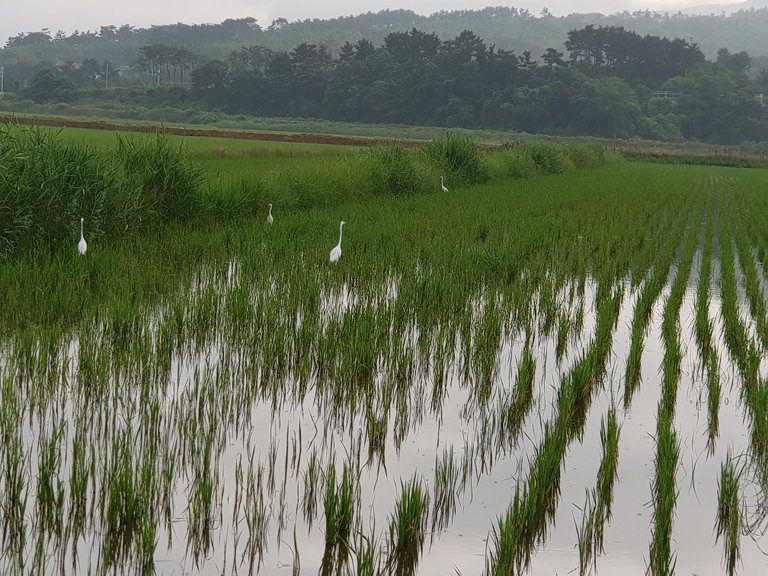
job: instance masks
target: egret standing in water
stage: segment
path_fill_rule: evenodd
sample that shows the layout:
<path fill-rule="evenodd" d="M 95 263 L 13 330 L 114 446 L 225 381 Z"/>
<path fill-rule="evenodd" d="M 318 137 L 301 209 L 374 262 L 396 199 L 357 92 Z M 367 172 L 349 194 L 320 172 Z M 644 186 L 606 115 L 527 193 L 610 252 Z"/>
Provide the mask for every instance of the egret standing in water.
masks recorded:
<path fill-rule="evenodd" d="M 272 209 L 272 205 L 270 202 L 269 207 L 269 212 L 267 216 L 266 222 L 270 225 L 273 223 Z"/>
<path fill-rule="evenodd" d="M 449 191 L 447 187 L 445 186 L 443 177 L 441 174 L 440 182 L 442 191 L 447 193 Z"/>
<path fill-rule="evenodd" d="M 83 234 L 83 230 L 84 218 L 81 218 L 81 234 L 80 239 L 77 246 L 78 251 L 80 255 L 85 255 L 87 248 L 87 244 Z"/>
<path fill-rule="evenodd" d="M 330 263 L 336 263 L 339 259 L 341 255 L 341 247 L 343 226 L 346 222 L 341 219 L 339 229 L 339 240 L 337 245 L 331 250 L 330 255 Z"/>

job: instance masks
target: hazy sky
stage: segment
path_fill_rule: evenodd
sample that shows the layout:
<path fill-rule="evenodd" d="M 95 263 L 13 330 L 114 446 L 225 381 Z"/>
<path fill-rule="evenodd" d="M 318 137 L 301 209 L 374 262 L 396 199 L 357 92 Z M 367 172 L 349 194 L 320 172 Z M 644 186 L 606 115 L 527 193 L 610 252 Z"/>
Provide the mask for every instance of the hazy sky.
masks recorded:
<path fill-rule="evenodd" d="M 503 4 L 497 0 L 417 0 L 409 2 L 402 0 L 359 0 L 353 3 L 346 0 L 326 0 L 320 1 L 294 0 L 72 0 L 65 2 L 58 0 L 35 0 L 3 1 L 0 10 L 0 48 L 8 38 L 22 32 L 38 31 L 47 27 L 53 35 L 59 28 L 68 34 L 75 30 L 98 30 L 100 26 L 130 24 L 139 27 L 147 27 L 153 24 L 219 22 L 225 19 L 252 16 L 264 27 L 280 16 L 290 20 L 309 18 L 327 18 L 387 9 L 407 8 L 422 14 L 428 14 L 441 10 L 471 9 Z M 508 5 L 526 9 L 537 15 L 545 5 L 555 15 L 576 12 L 596 12 L 609 13 L 646 8 L 675 9 L 683 6 L 715 3 L 726 4 L 740 0 L 579 0 L 575 2 L 568 0 L 523 0 Z"/>

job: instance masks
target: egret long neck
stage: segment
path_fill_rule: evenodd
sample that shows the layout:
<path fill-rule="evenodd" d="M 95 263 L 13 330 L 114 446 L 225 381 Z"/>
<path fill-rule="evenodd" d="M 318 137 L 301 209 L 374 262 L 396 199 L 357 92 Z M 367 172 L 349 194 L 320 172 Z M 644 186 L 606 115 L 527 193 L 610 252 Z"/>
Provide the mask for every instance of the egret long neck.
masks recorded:
<path fill-rule="evenodd" d="M 83 238 L 83 219 L 81 219 L 81 238 Z"/>
<path fill-rule="evenodd" d="M 338 245 L 340 246 L 342 241 L 343 225 L 344 224 L 340 224 L 340 231 Z"/>

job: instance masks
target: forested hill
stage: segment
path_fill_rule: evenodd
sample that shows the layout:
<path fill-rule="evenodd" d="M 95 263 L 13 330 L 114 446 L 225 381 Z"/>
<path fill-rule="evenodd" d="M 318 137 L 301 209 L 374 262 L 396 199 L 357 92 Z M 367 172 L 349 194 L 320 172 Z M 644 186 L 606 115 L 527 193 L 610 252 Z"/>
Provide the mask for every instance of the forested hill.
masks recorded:
<path fill-rule="evenodd" d="M 4 52 L 6 63 L 38 65 L 41 61 L 64 61 L 80 62 L 89 58 L 108 60 L 116 65 L 136 64 L 139 47 L 157 43 L 187 48 L 199 56 L 224 59 L 234 50 L 247 46 L 259 45 L 274 50 L 290 50 L 302 42 L 323 45 L 334 55 L 344 43 L 365 39 L 380 45 L 388 33 L 416 28 L 444 39 L 453 38 L 464 30 L 471 30 L 497 49 L 514 50 L 518 55 L 528 51 L 537 60 L 549 47 L 561 50 L 568 32 L 592 24 L 596 26 L 620 26 L 643 35 L 685 39 L 696 43 L 707 57 L 713 57 L 721 47 L 733 52 L 748 51 L 759 70 L 768 60 L 768 8 L 752 9 L 728 15 L 693 15 L 661 13 L 649 11 L 625 12 L 611 15 L 579 14 L 557 17 L 544 13 L 535 16 L 526 10 L 504 7 L 494 7 L 477 10 L 441 12 L 424 17 L 408 10 L 391 10 L 325 20 L 307 20 L 290 22 L 279 18 L 268 25 L 249 18 L 225 21 L 219 24 L 191 25 L 182 24 L 136 28 L 129 25 L 101 27 L 98 31 L 76 32 L 69 34 L 46 31 L 26 31 L 8 39 Z"/>

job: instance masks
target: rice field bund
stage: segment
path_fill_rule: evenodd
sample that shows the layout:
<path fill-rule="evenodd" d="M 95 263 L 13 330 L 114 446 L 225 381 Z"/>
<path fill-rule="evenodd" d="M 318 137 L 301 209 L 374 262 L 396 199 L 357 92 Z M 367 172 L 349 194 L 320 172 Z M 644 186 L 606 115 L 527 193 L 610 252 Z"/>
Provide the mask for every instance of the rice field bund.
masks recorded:
<path fill-rule="evenodd" d="M 531 142 L 482 152 L 462 133 L 449 132 L 416 150 L 391 145 L 353 148 L 30 128 L 0 125 L 0 574 L 301 574 L 341 575 L 768 574 L 768 312 L 768 171 L 764 169 L 628 162 L 595 145 Z M 330 262 L 344 220 L 341 255 Z"/>

